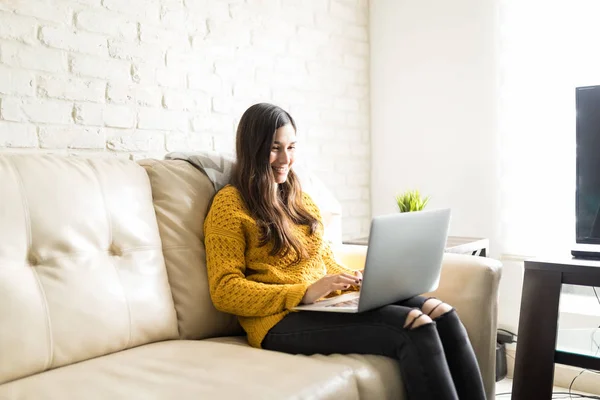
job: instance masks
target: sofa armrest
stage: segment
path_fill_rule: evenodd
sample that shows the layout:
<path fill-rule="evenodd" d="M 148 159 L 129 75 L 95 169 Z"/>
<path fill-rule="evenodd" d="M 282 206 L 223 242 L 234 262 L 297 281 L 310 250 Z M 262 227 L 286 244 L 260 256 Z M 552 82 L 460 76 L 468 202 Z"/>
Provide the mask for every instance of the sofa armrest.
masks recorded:
<path fill-rule="evenodd" d="M 340 244 L 335 243 L 331 245 L 331 247 L 334 254 L 337 262 L 345 266 L 350 269 L 355 270 L 362 270 L 364 267 L 366 258 L 367 246 L 358 245 L 354 245 Z"/>
<path fill-rule="evenodd" d="M 496 333 L 497 327 L 498 301 L 498 288 L 501 275 L 501 262 L 490 258 L 446 253 L 444 258 L 440 284 L 437 290 L 429 295 L 439 298 L 455 307 L 468 333 L 472 345 L 476 354 L 486 389 L 487 398 L 493 398 L 495 390 Z"/>
<path fill-rule="evenodd" d="M 467 331 L 478 360 L 485 386 L 488 398 L 493 398 L 495 387 L 495 352 L 497 317 L 497 305 L 498 287 L 501 274 L 501 263 L 494 259 L 483 257 L 446 253 L 444 257 L 439 287 L 435 292 L 423 294 L 426 296 L 434 296 L 455 307 Z M 332 245 L 337 261 L 352 269 L 362 269 L 364 266 L 367 247 L 352 245 Z"/>

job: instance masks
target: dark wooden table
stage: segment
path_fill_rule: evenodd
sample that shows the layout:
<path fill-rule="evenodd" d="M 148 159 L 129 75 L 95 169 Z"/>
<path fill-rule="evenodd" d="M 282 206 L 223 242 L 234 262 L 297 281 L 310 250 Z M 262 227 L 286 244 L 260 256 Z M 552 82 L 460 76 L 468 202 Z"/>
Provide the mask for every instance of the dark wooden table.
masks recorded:
<path fill-rule="evenodd" d="M 600 261 L 584 260 L 566 257 L 562 259 L 542 259 L 525 261 L 525 269 L 519 323 L 517 348 L 512 391 L 512 400 L 551 399 L 552 395 L 554 372 L 554 363 L 563 364 L 596 370 L 600 369 L 600 358 L 587 355 L 565 352 L 556 350 L 557 331 L 560 293 L 562 284 L 569 284 L 587 286 L 600 286 Z"/>
<path fill-rule="evenodd" d="M 449 236 L 447 240 L 445 252 L 475 255 L 485 257 L 489 254 L 489 240 L 484 238 Z M 368 245 L 368 237 L 360 237 L 362 238 L 353 239 L 343 242 L 344 244 L 361 245 Z"/>

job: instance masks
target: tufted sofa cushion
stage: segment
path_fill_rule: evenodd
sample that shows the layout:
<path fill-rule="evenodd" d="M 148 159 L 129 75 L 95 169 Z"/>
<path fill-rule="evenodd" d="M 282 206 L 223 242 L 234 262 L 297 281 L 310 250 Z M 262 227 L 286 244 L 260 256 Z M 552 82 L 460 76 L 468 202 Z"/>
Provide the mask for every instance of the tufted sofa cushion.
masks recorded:
<path fill-rule="evenodd" d="M 1 190 L 0 223 L 0 384 L 46 370 L 148 343 L 177 337 L 177 322 L 170 288 L 168 282 L 148 177 L 143 168 L 130 161 L 99 159 L 92 160 L 46 156 L 1 155 L 0 160 L 0 185 Z"/>

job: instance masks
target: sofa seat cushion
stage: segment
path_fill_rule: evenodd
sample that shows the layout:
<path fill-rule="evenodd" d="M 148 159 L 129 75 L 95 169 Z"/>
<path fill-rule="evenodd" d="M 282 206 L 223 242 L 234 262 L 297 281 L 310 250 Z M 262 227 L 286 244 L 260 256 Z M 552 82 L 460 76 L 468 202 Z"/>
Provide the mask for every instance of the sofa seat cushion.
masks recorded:
<path fill-rule="evenodd" d="M 7 400 L 43 399 L 47 400 L 142 399 L 305 399 L 359 399 L 356 380 L 351 367 L 317 358 L 290 355 L 252 348 L 237 341 L 230 343 L 205 340 L 199 341 L 176 340 L 150 344 L 70 365 L 0 385 L 0 399 Z"/>
<path fill-rule="evenodd" d="M 297 358 L 306 358 L 312 360 L 316 360 L 343 367 L 350 368 L 356 381 L 358 394 L 360 399 L 367 399 L 390 400 L 405 399 L 405 390 L 401 379 L 399 366 L 397 362 L 390 358 L 381 356 L 353 354 L 345 355 L 336 354 L 328 356 L 320 355 L 314 355 L 309 357 L 301 356 L 293 356 Z M 207 339 L 210 341 L 221 343 L 225 343 L 242 347 L 250 348 L 245 337 L 226 337 Z"/>

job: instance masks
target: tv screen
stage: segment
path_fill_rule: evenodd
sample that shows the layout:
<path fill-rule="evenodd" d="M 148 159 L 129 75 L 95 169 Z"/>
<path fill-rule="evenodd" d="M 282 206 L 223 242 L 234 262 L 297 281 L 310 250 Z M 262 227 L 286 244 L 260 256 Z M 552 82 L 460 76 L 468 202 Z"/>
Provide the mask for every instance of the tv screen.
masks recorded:
<path fill-rule="evenodd" d="M 576 196 L 576 243 L 600 244 L 600 85 L 576 88 Z"/>

